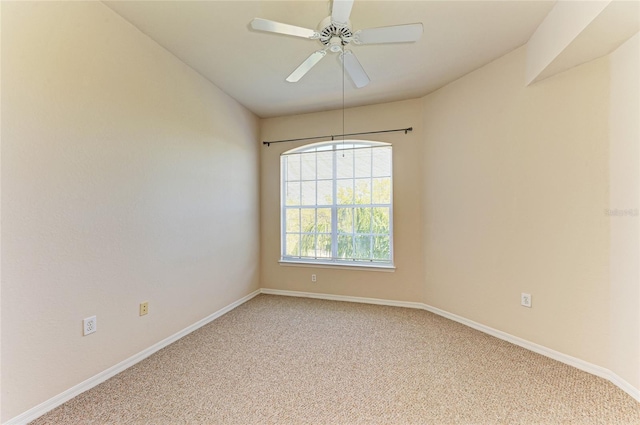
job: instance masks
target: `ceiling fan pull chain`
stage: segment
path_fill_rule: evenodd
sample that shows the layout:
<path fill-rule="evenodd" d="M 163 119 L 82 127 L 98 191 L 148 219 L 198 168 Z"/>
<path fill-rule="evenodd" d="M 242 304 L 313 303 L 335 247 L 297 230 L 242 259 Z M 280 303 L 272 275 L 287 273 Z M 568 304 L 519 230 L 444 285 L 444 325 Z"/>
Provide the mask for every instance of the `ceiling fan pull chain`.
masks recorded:
<path fill-rule="evenodd" d="M 345 134 L 345 69 L 344 50 L 342 53 L 343 57 L 342 64 L 342 136 L 343 148 L 342 153 L 344 158 L 345 140 L 344 141 Z"/>

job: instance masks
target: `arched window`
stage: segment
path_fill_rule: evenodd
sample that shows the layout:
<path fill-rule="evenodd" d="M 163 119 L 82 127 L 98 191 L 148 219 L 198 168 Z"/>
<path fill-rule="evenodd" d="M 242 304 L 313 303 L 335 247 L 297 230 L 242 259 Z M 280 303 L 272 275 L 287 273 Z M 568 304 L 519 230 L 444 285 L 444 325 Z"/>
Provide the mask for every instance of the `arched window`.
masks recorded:
<path fill-rule="evenodd" d="M 313 144 L 287 151 L 281 155 L 281 261 L 286 262 L 389 266 L 393 266 L 392 159 L 392 146 L 386 143 L 363 141 L 336 141 Z"/>

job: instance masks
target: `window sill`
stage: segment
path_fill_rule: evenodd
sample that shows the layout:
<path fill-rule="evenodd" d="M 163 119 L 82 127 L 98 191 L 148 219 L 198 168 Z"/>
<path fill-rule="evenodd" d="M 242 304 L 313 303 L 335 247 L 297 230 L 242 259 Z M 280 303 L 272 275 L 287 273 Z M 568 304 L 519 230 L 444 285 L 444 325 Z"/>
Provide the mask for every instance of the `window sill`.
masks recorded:
<path fill-rule="evenodd" d="M 307 267 L 318 268 L 339 269 L 357 271 L 372 271 L 391 272 L 395 272 L 396 267 L 392 265 L 383 265 L 377 264 L 373 265 L 367 264 L 351 264 L 328 262 L 306 262 L 302 261 L 280 260 L 279 265 L 287 267 Z"/>

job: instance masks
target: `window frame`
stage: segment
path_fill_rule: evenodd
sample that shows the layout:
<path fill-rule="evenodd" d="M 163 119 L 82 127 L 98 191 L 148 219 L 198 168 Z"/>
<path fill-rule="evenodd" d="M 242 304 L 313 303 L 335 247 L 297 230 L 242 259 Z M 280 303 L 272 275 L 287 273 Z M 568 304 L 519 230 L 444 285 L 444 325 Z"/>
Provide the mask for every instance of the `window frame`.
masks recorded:
<path fill-rule="evenodd" d="M 369 270 L 395 271 L 394 248 L 393 203 L 394 205 L 393 188 L 393 147 L 391 143 L 366 140 L 335 140 L 304 145 L 291 149 L 280 154 L 280 257 L 279 264 L 284 265 L 315 267 L 346 268 L 359 268 Z M 286 255 L 286 246 L 287 230 L 286 226 L 287 198 L 287 168 L 284 162 L 284 158 L 290 155 L 325 150 L 332 152 L 332 205 L 319 206 L 315 203 L 316 217 L 318 208 L 331 208 L 331 234 L 332 258 L 314 258 Z M 372 199 L 368 204 L 355 204 L 342 205 L 337 202 L 337 183 L 339 179 L 337 175 L 337 156 L 341 151 L 363 149 L 370 149 L 376 147 L 388 147 L 390 152 L 389 175 L 390 184 L 389 191 L 389 204 L 374 204 Z M 369 208 L 384 207 L 389 209 L 389 260 L 359 259 L 341 259 L 337 257 L 338 223 L 337 212 L 340 207 L 354 208 L 363 207 Z M 354 176 L 350 178 L 355 182 L 356 178 L 354 169 Z M 301 198 L 298 208 L 303 207 Z M 374 236 L 373 232 L 368 234 L 369 238 Z M 315 183 L 319 181 L 316 173 Z M 369 179 L 375 178 L 371 173 Z M 299 182 L 303 182 L 301 175 Z"/>

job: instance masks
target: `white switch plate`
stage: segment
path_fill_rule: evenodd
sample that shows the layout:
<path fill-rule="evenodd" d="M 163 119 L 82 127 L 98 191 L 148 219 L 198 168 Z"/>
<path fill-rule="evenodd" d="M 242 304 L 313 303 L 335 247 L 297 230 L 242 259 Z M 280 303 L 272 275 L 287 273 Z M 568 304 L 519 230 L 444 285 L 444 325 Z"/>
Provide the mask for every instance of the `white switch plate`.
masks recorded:
<path fill-rule="evenodd" d="M 532 306 L 532 299 L 531 294 L 525 293 L 521 293 L 521 305 L 527 307 L 531 308 Z"/>
<path fill-rule="evenodd" d="M 96 332 L 97 328 L 97 319 L 96 315 L 91 317 L 83 319 L 83 335 L 85 336 L 90 334 Z"/>

